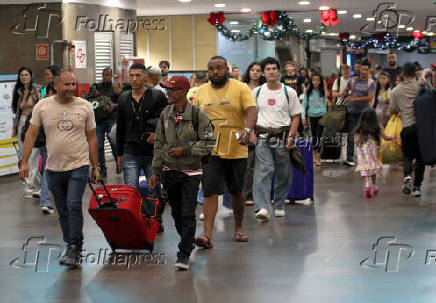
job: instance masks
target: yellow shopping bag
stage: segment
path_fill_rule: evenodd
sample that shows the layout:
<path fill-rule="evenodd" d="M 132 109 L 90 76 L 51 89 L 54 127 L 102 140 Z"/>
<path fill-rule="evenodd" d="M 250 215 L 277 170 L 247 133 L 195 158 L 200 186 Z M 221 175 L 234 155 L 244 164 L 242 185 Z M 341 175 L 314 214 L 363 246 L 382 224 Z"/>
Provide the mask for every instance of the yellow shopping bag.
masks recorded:
<path fill-rule="evenodd" d="M 403 162 L 403 155 L 401 141 L 402 122 L 398 115 L 392 115 L 387 124 L 385 130 L 385 134 L 388 136 L 392 136 L 396 133 L 396 139 L 389 141 L 381 140 L 381 144 L 379 154 L 380 161 L 385 164 Z"/>

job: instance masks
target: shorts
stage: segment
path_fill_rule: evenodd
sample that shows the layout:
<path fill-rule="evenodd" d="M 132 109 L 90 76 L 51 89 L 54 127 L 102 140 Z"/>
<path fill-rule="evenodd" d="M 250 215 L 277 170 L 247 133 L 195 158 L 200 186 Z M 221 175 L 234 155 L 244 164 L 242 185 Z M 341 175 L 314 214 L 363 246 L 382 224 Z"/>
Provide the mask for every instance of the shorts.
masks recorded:
<path fill-rule="evenodd" d="M 203 166 L 203 178 L 202 182 L 204 197 L 209 197 L 216 194 L 220 195 L 225 192 L 225 183 L 230 194 L 238 194 L 243 192 L 243 188 L 247 162 L 247 158 L 233 159 L 224 159 L 216 156 L 212 156 L 208 163 Z"/>

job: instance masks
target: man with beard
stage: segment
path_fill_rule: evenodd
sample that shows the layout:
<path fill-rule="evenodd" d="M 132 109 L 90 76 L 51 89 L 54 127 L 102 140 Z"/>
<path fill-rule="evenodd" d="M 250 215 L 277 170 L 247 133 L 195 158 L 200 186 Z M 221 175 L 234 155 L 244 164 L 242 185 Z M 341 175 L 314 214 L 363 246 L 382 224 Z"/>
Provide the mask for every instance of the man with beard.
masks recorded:
<path fill-rule="evenodd" d="M 390 52 L 388 56 L 388 63 L 389 67 L 384 70 L 388 73 L 389 73 L 391 84 L 391 86 L 394 85 L 396 77 L 402 72 L 402 68 L 398 66 L 397 61 L 397 56 L 395 53 L 391 52 Z"/>
<path fill-rule="evenodd" d="M 169 78 L 168 73 L 169 73 L 170 63 L 168 61 L 164 60 L 163 60 L 159 62 L 159 67 L 161 70 L 161 83 L 165 83 L 168 82 Z"/>
<path fill-rule="evenodd" d="M 218 195 L 223 194 L 225 190 L 225 182 L 231 195 L 235 221 L 235 232 L 232 239 L 237 242 L 244 242 L 248 241 L 247 235 L 243 233 L 242 226 L 245 198 L 243 187 L 248 155 L 247 144 L 256 142 L 256 136 L 254 130 L 257 118 L 256 105 L 251 91 L 245 83 L 229 78 L 226 59 L 220 56 L 216 56 L 211 58 L 208 64 L 208 71 L 210 82 L 201 86 L 195 101 L 196 105 L 203 109 L 214 125 L 217 142 L 213 150 L 211 159 L 203 167 L 203 187 L 205 200 L 204 213 L 204 234 L 196 238 L 195 243 L 202 248 L 213 248 L 212 235 L 218 204 Z"/>

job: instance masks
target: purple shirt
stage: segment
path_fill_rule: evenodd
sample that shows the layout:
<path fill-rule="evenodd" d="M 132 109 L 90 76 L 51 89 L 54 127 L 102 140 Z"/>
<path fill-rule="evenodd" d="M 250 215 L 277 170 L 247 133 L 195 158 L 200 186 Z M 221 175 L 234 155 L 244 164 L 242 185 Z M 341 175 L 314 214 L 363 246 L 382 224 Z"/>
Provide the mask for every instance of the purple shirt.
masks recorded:
<path fill-rule="evenodd" d="M 372 93 L 375 93 L 376 89 L 376 82 L 370 78 L 366 80 L 361 80 L 359 76 L 358 78 L 354 78 L 349 81 L 347 85 L 347 90 L 351 90 L 351 95 L 354 95 L 358 97 L 365 97 Z M 368 106 L 370 102 L 364 102 L 352 101 L 347 104 L 347 111 L 350 113 L 360 113 Z"/>

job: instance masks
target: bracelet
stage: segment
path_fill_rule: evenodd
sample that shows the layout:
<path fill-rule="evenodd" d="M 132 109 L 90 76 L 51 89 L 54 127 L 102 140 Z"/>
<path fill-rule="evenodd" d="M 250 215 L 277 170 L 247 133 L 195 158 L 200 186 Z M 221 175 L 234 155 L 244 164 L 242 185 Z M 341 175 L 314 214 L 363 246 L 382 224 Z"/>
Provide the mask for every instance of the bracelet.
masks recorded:
<path fill-rule="evenodd" d="M 92 166 L 92 171 L 96 171 L 96 170 L 100 172 L 100 168 L 97 166 Z"/>

